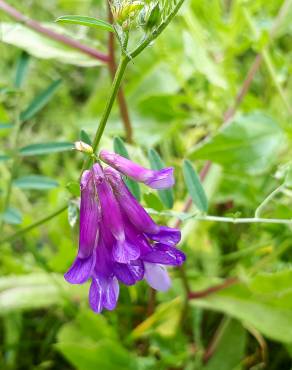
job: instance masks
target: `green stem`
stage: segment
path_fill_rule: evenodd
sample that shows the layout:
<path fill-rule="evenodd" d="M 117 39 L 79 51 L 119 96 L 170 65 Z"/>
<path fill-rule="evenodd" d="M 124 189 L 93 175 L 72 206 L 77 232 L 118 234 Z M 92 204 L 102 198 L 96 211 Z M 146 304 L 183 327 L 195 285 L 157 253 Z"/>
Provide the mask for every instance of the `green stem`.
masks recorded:
<path fill-rule="evenodd" d="M 129 55 L 131 59 L 135 58 L 138 55 L 155 39 L 160 35 L 172 20 L 178 12 L 184 2 L 184 0 L 180 0 L 174 8 L 172 12 L 171 12 L 163 23 L 153 32 L 146 38 L 144 40 L 137 48 L 132 51 Z"/>
<path fill-rule="evenodd" d="M 47 222 L 53 218 L 64 212 L 67 208 L 68 206 L 66 205 L 68 204 L 64 205 L 60 208 L 54 212 L 36 222 L 22 229 L 21 229 L 15 233 L 1 240 L 0 239 L 0 244 L 11 241 L 25 234 L 35 228 Z"/>
<path fill-rule="evenodd" d="M 230 223 L 236 224 L 253 223 L 258 223 L 279 224 L 283 224 L 292 225 L 292 219 L 280 219 L 260 218 L 255 217 L 253 218 L 236 218 L 228 217 L 208 216 L 204 216 L 196 215 L 192 217 L 190 217 L 200 221 L 212 221 Z"/>
<path fill-rule="evenodd" d="M 12 161 L 12 162 L 9 179 L 8 180 L 6 190 L 6 194 L 4 199 L 3 208 L 3 216 L 9 207 L 12 190 L 12 186 L 16 171 L 18 162 L 18 151 L 17 144 L 20 131 L 21 124 L 18 105 L 19 107 L 19 102 L 17 102 L 17 106 L 15 114 L 15 119 L 14 132 L 11 139 Z M 0 220 L 0 235 L 1 233 L 3 228 L 4 222 L 4 217 L 2 216 Z"/>
<path fill-rule="evenodd" d="M 255 218 L 259 218 L 260 216 L 260 215 L 267 204 L 279 193 L 283 190 L 284 186 L 282 185 L 278 186 L 273 192 L 268 195 L 264 200 L 257 208 L 255 212 Z"/>
<path fill-rule="evenodd" d="M 130 59 L 127 55 L 123 55 L 121 59 L 115 75 L 114 81 L 113 81 L 111 89 L 109 98 L 102 116 L 97 130 L 92 145 L 94 152 L 97 150 L 99 144 L 107 123 L 110 114 L 116 97 L 118 93 L 121 83 L 125 70 Z M 87 168 L 90 162 L 90 158 L 87 158 L 84 164 L 83 169 Z"/>

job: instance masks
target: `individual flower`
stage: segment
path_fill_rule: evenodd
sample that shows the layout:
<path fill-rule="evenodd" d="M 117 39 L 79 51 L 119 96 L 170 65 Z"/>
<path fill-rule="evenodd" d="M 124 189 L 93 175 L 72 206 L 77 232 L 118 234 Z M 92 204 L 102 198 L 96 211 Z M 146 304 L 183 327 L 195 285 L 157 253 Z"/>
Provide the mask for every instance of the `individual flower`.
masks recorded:
<path fill-rule="evenodd" d="M 115 153 L 105 150 L 101 150 L 100 155 L 101 160 L 125 175 L 136 181 L 144 183 L 150 187 L 156 189 L 162 189 L 172 187 L 174 184 L 173 168 L 171 167 L 160 170 L 153 170 L 147 169 Z"/>
<path fill-rule="evenodd" d="M 79 247 L 76 259 L 65 275 L 65 279 L 71 284 L 81 284 L 91 279 L 91 283 L 89 291 L 89 303 L 94 312 L 100 313 L 104 309 L 113 310 L 116 306 L 119 294 L 119 282 L 128 285 L 133 285 L 144 278 L 150 286 L 157 290 L 166 291 L 172 285 L 165 266 L 180 266 L 185 260 L 185 255 L 175 247 L 180 240 L 181 235 L 179 230 L 164 226 L 157 225 L 131 193 L 125 184 L 119 172 L 110 167 L 104 169 L 96 162 L 91 169 L 83 172 L 80 185 L 81 190 Z M 166 170 L 156 171 L 147 170 L 129 161 L 125 162 L 118 157 L 118 164 L 114 168 L 121 167 L 123 173 L 132 174 L 132 178 L 139 178 L 144 182 L 169 184 L 173 183 L 172 171 L 168 171 L 168 180 L 162 179 L 162 173 L 166 173 Z"/>

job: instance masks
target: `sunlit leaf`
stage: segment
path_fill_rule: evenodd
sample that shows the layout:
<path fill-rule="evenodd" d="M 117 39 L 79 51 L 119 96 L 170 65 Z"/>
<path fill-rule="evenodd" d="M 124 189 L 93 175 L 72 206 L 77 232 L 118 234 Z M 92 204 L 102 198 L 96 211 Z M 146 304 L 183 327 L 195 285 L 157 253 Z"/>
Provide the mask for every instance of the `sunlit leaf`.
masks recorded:
<path fill-rule="evenodd" d="M 113 32 L 114 32 L 114 30 L 113 26 L 109 23 L 105 21 L 97 19 L 93 17 L 84 16 L 76 15 L 63 15 L 65 16 L 60 16 L 56 21 L 57 23 L 68 24 L 75 24 L 84 26 L 89 27 L 91 27 L 108 31 Z"/>
<path fill-rule="evenodd" d="M 25 51 L 29 54 L 37 58 L 44 59 L 53 59 L 59 62 L 69 64 L 85 67 L 91 67 L 104 64 L 102 62 L 64 44 L 46 37 L 46 36 L 36 32 L 21 24 L 15 23 L 9 23 L 1 22 L 0 27 L 1 41 L 8 44 L 13 45 Z M 42 24 L 43 26 L 60 34 L 64 34 L 65 32 L 64 28 L 52 23 Z M 67 30 L 65 34 L 69 34 Z"/>
<path fill-rule="evenodd" d="M 277 157 L 277 153 L 283 148 L 284 136 L 283 131 L 279 125 L 270 117 L 261 113 L 255 113 L 237 118 L 231 123 L 216 135 L 207 141 L 200 144 L 193 149 L 190 154 L 190 159 L 205 159 L 213 161 L 222 165 L 229 170 L 245 170 L 253 173 L 262 171 L 272 164 Z"/>

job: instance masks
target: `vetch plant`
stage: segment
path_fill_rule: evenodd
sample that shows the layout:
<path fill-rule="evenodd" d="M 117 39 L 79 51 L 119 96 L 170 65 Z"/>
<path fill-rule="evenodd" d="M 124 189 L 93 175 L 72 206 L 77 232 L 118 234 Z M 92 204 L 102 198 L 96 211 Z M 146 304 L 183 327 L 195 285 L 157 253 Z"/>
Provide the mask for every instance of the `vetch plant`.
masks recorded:
<path fill-rule="evenodd" d="M 95 163 L 91 169 L 83 172 L 81 182 L 80 227 L 79 248 L 77 257 L 70 269 L 65 275 L 65 279 L 72 284 L 81 284 L 92 278 L 89 294 L 90 305 L 94 311 L 100 313 L 104 307 L 109 310 L 115 309 L 119 293 L 119 281 L 127 285 L 133 285 L 144 278 L 153 289 L 165 291 L 170 287 L 170 279 L 165 268 L 166 265 L 179 266 L 185 261 L 185 255 L 175 247 L 180 240 L 180 230 L 157 225 L 130 192 L 118 172 L 110 167 L 103 169 L 99 163 Z M 151 182 L 160 187 L 168 187 L 174 183 L 171 172 L 167 171 L 167 180 L 165 180 L 165 171 L 155 171 L 147 170 L 129 161 L 128 166 L 131 177 L 142 181 L 140 173 L 151 173 Z M 124 165 L 124 159 L 112 153 L 118 167 L 119 160 Z M 111 154 L 102 152 L 102 158 L 106 155 L 110 158 Z M 123 173 L 127 172 L 127 166 L 122 166 Z"/>

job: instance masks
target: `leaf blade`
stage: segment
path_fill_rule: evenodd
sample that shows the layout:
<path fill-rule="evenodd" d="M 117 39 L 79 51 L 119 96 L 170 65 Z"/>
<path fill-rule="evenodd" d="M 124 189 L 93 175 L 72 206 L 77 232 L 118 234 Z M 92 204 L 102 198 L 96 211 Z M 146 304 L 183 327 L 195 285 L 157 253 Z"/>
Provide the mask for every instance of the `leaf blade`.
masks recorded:
<path fill-rule="evenodd" d="M 58 182 L 48 177 L 39 175 L 27 175 L 29 176 L 24 176 L 14 180 L 13 185 L 21 189 L 26 190 L 48 190 L 53 189 L 59 186 Z"/>
<path fill-rule="evenodd" d="M 200 211 L 207 212 L 208 208 L 208 203 L 207 198 L 199 177 L 189 160 L 184 160 L 183 167 L 183 172 L 186 185 L 186 186 L 193 201 Z"/>
<path fill-rule="evenodd" d="M 55 93 L 59 87 L 61 83 L 60 79 L 54 81 L 49 85 L 47 89 L 46 89 L 33 100 L 30 104 L 20 115 L 20 119 L 22 122 L 26 121 L 30 119 L 49 103 Z"/>
<path fill-rule="evenodd" d="M 96 18 L 92 17 L 76 15 L 64 15 L 56 19 L 56 23 L 67 24 L 74 24 L 101 29 L 104 30 L 111 32 L 115 32 L 113 26 L 109 23 L 103 20 L 100 20 Z"/>
<path fill-rule="evenodd" d="M 42 155 L 60 152 L 68 151 L 74 149 L 74 147 L 73 143 L 69 142 L 48 142 L 46 143 L 42 143 L 32 144 L 24 147 L 19 150 L 19 154 L 23 156 L 27 156 Z"/>

